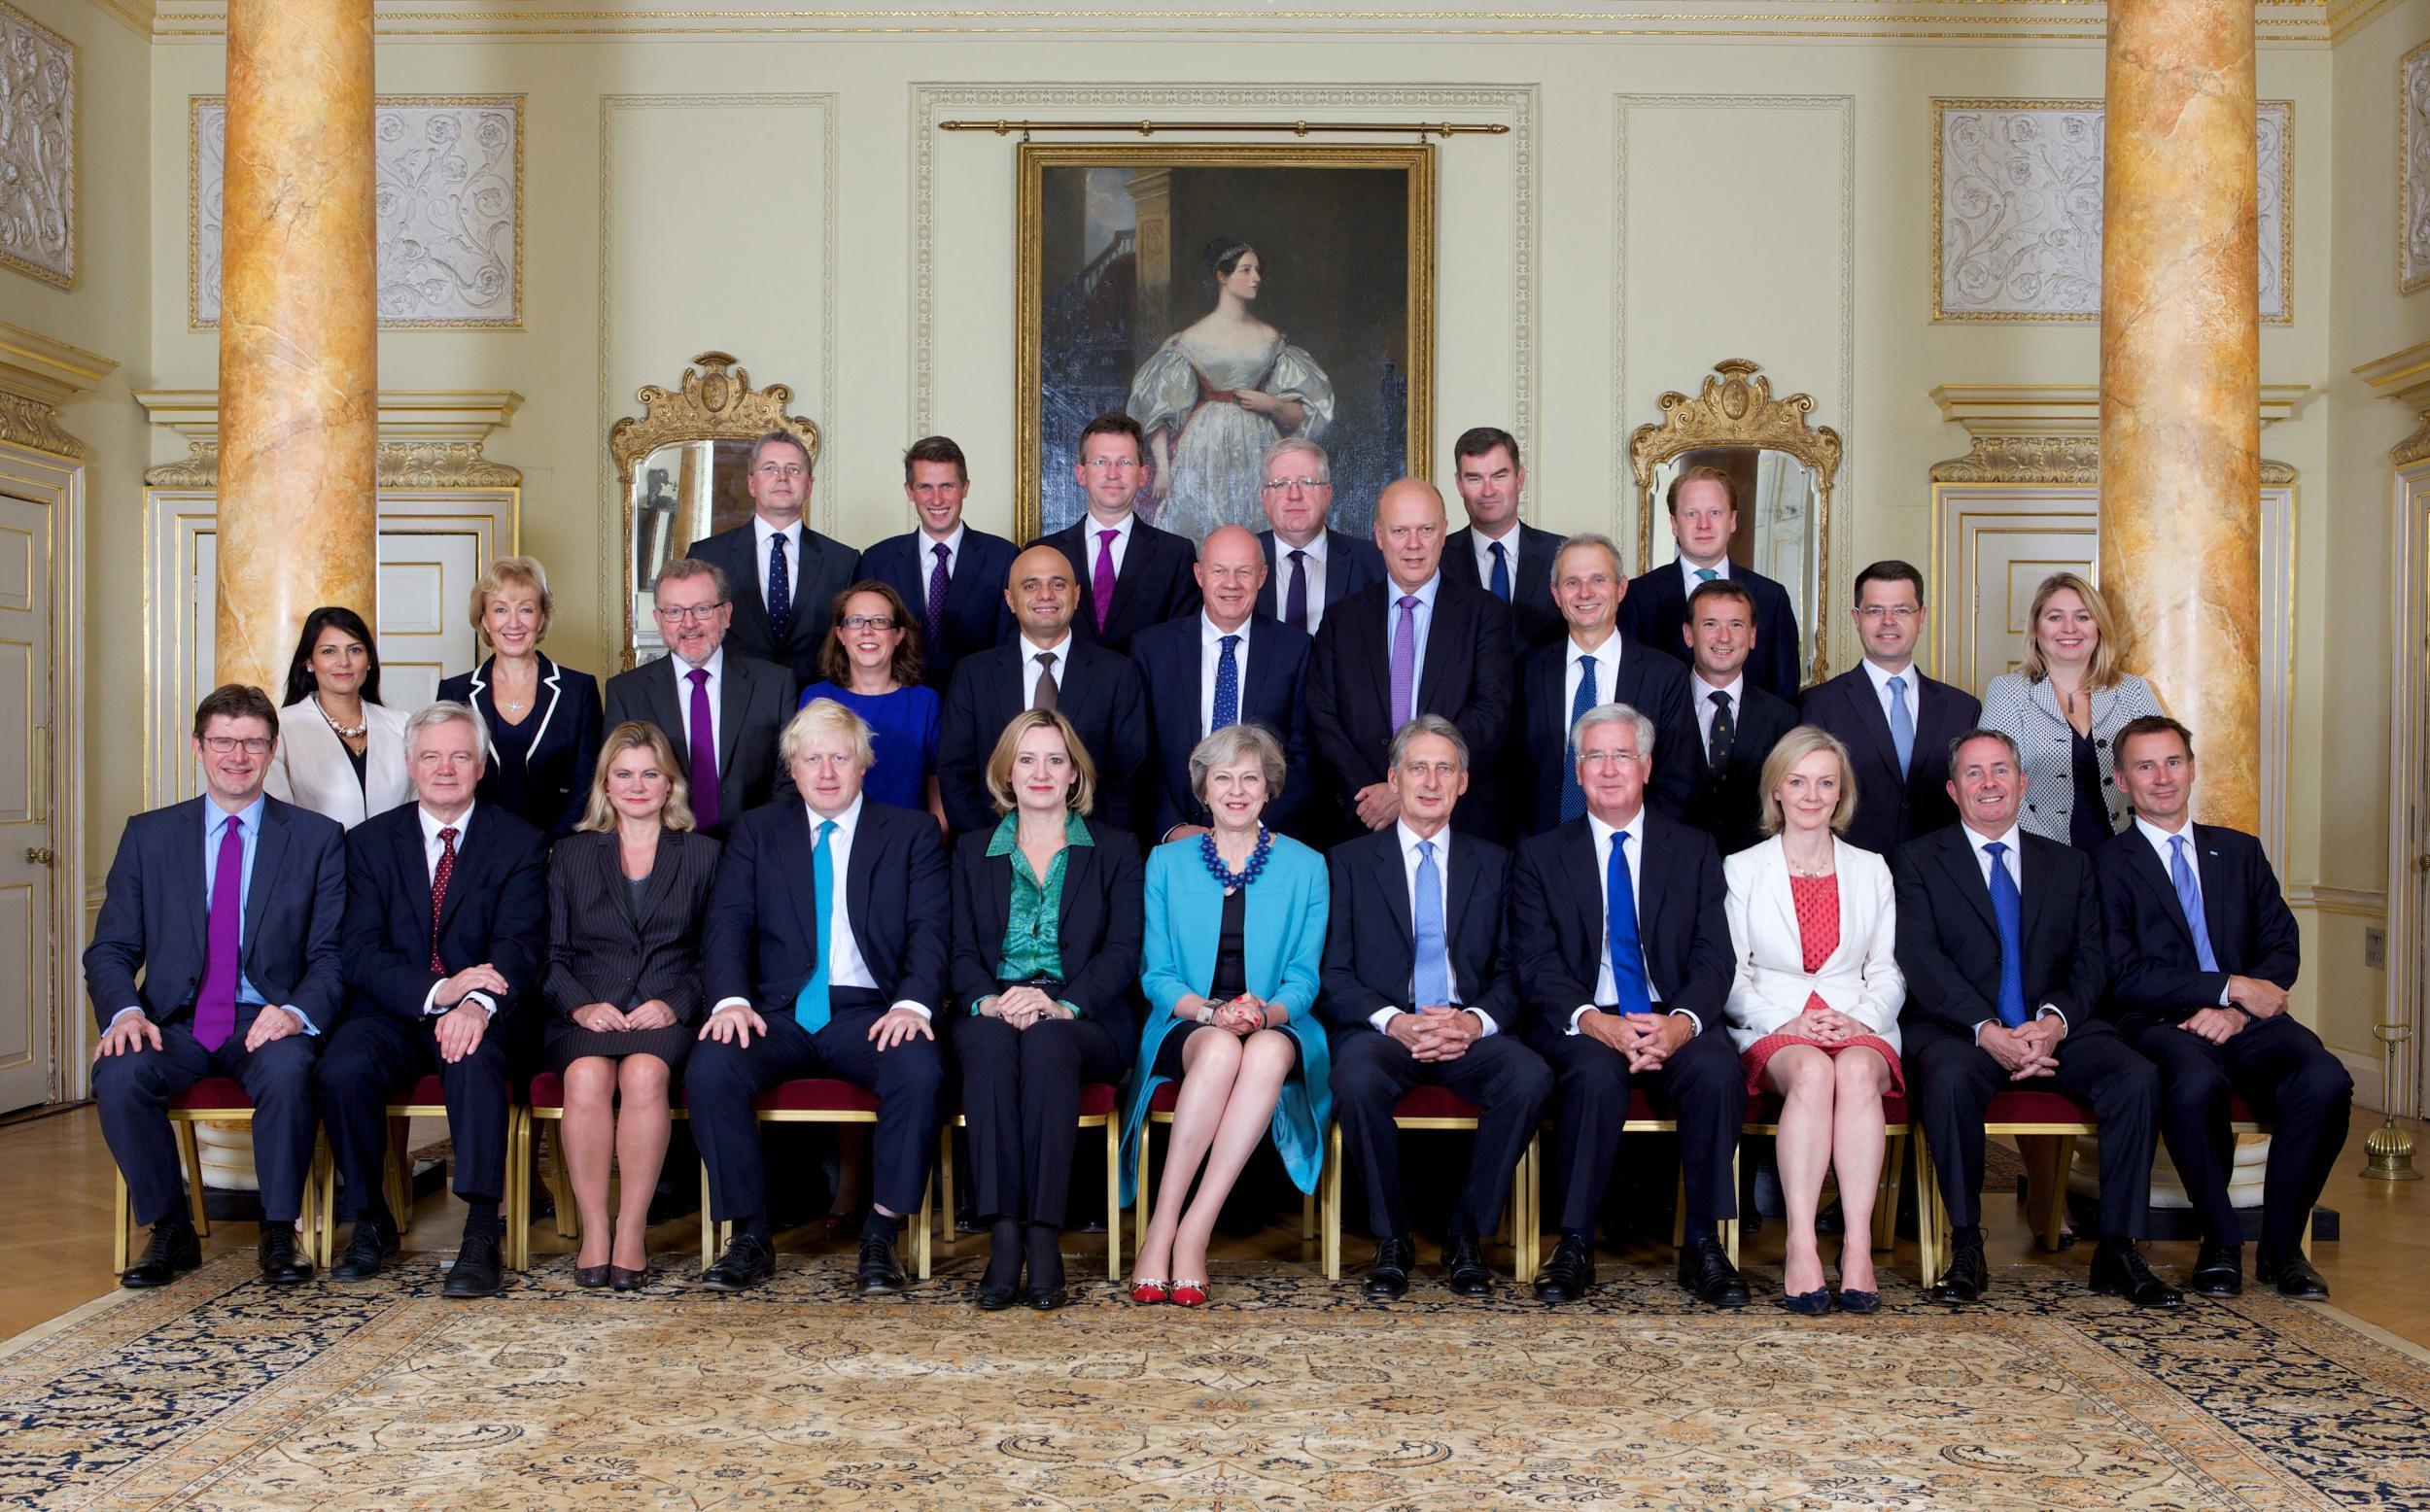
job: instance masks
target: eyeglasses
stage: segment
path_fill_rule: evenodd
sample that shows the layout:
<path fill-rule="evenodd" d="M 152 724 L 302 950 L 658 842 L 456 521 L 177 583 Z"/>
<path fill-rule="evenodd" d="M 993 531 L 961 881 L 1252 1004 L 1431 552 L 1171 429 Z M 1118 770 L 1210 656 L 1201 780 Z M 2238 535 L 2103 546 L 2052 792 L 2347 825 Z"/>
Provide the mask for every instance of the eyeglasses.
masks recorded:
<path fill-rule="evenodd" d="M 224 755 L 242 749 L 246 754 L 260 756 L 268 754 L 276 742 L 272 739 L 221 737 L 203 737 L 202 745 L 213 754 Z"/>
<path fill-rule="evenodd" d="M 1262 485 L 1262 492 L 1269 494 L 1282 494 L 1294 489 L 1308 491 L 1330 486 L 1330 480 L 1304 476 L 1296 478 L 1268 480 Z"/>
<path fill-rule="evenodd" d="M 1897 622 L 1911 621 L 1921 613 L 1920 608 L 1914 605 L 1863 605 L 1855 610 L 1857 617 L 1870 622 L 1878 622 L 1886 617 Z"/>
<path fill-rule="evenodd" d="M 752 469 L 760 476 L 768 479 L 788 478 L 800 478 L 807 475 L 807 469 L 798 464 L 765 463 Z"/>
<path fill-rule="evenodd" d="M 1136 459 L 1099 457 L 1088 460 L 1084 465 L 1094 471 L 1124 473 L 1139 468 L 1143 464 Z"/>
<path fill-rule="evenodd" d="M 1639 753 L 1632 751 L 1590 750 L 1580 753 L 1579 760 L 1581 765 L 1592 767 L 1610 766 L 1615 768 L 1638 763 L 1641 759 Z"/>
<path fill-rule="evenodd" d="M 718 610 L 727 606 L 724 601 L 706 605 L 654 606 L 653 613 L 658 619 L 671 623 L 709 623 Z"/>
<path fill-rule="evenodd" d="M 852 615 L 844 617 L 838 622 L 842 628 L 848 631 L 873 630 L 882 632 L 895 629 L 897 622 L 889 616 L 884 615 L 868 616 Z"/>

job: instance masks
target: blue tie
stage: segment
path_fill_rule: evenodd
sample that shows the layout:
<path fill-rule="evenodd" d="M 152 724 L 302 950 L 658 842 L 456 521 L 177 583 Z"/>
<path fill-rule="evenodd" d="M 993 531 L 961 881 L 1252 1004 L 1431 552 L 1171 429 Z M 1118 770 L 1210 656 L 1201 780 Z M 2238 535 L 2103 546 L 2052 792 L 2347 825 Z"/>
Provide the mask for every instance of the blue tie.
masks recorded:
<path fill-rule="evenodd" d="M 770 536 L 767 605 L 774 639 L 781 644 L 784 640 L 789 625 L 792 607 L 789 574 L 784 549 L 786 538 L 781 532 Z"/>
<path fill-rule="evenodd" d="M 1989 890 L 1999 936 L 2001 958 L 1996 1009 L 2003 1024 L 2013 1030 L 2026 1022 L 2027 1014 L 2022 978 L 2021 896 L 2002 859 L 2008 846 L 1996 841 L 1981 847 L 1991 859 Z"/>
<path fill-rule="evenodd" d="M 2219 969 L 2207 929 L 2201 891 L 2194 867 L 2188 860 L 2185 837 L 2179 835 L 2170 837 L 2172 882 L 2188 927 L 2195 944 L 2198 966 L 2204 973 L 2216 973 Z"/>
<path fill-rule="evenodd" d="M 1906 685 L 1903 676 L 1892 676 L 1886 680 L 1891 699 L 1888 720 L 1899 769 L 1902 774 L 1909 772 L 1915 737 L 1915 728 L 1905 696 Z"/>
<path fill-rule="evenodd" d="M 1621 1014 L 1643 1014 L 1651 1012 L 1651 1001 L 1646 976 L 1631 879 L 1624 847 L 1629 837 L 1625 831 L 1614 831 L 1607 871 L 1607 945 L 1612 963 L 1616 1011 Z"/>
<path fill-rule="evenodd" d="M 1241 637 L 1237 634 L 1225 636 L 1221 638 L 1211 718 L 1208 731 L 1210 735 L 1239 722 L 1239 676 L 1235 651 Z"/>
<path fill-rule="evenodd" d="M 1563 769 L 1560 809 L 1560 820 L 1565 823 L 1582 817 L 1586 811 L 1584 796 L 1576 774 L 1576 751 L 1573 736 L 1568 742 L 1568 760 Z M 1595 657 L 1582 654 L 1579 659 L 1580 677 L 1570 710 L 1570 729 L 1574 731 L 1578 720 L 1596 706 Z"/>
<path fill-rule="evenodd" d="M 813 859 L 814 905 L 817 921 L 813 974 L 797 996 L 794 1007 L 796 1019 L 804 1028 L 814 1033 L 826 1026 L 830 1019 L 830 921 L 832 917 L 833 875 L 830 836 L 837 826 L 834 820 L 822 820 L 818 826 Z"/>
<path fill-rule="evenodd" d="M 1447 1006 L 1449 995 L 1441 883 L 1434 857 L 1435 842 L 1428 839 L 1418 843 L 1419 861 L 1415 882 L 1412 1008 Z"/>
<path fill-rule="evenodd" d="M 1718 577 L 1718 570 L 1710 567 L 1697 567 L 1694 573 L 1700 583 L 1715 581 Z"/>
<path fill-rule="evenodd" d="M 1510 574 L 1505 547 L 1501 542 L 1492 542 L 1489 547 L 1493 561 L 1489 585 L 1491 592 L 1506 604 L 1510 601 L 1511 595 Z"/>

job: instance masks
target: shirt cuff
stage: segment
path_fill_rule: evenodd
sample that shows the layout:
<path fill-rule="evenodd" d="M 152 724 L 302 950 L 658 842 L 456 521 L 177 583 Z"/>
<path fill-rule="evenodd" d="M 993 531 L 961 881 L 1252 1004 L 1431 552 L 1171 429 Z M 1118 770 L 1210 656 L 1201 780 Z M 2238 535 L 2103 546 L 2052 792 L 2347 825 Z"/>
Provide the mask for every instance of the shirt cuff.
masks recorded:
<path fill-rule="evenodd" d="M 1495 1019 L 1483 1010 L 1474 1007 L 1464 1006 L 1461 1011 L 1471 1014 L 1478 1020 L 1481 1026 L 1478 1038 L 1492 1037 L 1499 1032 L 1499 1026 Z"/>
<path fill-rule="evenodd" d="M 991 993 L 973 1001 L 969 1008 L 970 1016 L 984 1016 L 984 1010 L 986 1005 L 996 1000 L 1000 995 Z"/>
<path fill-rule="evenodd" d="M 1675 1009 L 1667 1012 L 1673 1016 L 1685 1017 L 1691 1023 L 1691 1037 L 1701 1033 L 1703 1028 L 1701 1017 L 1691 1011 Z"/>
<path fill-rule="evenodd" d="M 740 1007 L 749 1011 L 751 1005 L 746 997 L 729 997 L 717 1001 L 711 1010 L 712 1015 L 730 1007 Z"/>
<path fill-rule="evenodd" d="M 116 1028 L 129 1014 L 141 1014 L 143 1011 L 140 1005 L 129 1005 L 113 1015 L 105 1029 L 105 1033 Z"/>
<path fill-rule="evenodd" d="M 933 1014 L 930 1009 L 919 1003 L 909 1000 L 898 1000 L 891 1004 L 889 1010 L 908 1010 L 917 1014 L 924 1020 L 933 1020 Z"/>
<path fill-rule="evenodd" d="M 2039 1007 L 2035 1015 L 2036 1019 L 2048 1016 L 2056 1016 L 2065 1028 L 2072 1028 L 2065 1013 L 2053 1004 L 2045 1003 Z"/>
<path fill-rule="evenodd" d="M 1585 1014 L 1597 1011 L 1594 1005 L 1580 1005 L 1570 1016 L 1567 1033 L 1574 1036 L 1580 1033 L 1579 1025 Z"/>
<path fill-rule="evenodd" d="M 2228 980 L 2223 980 L 2223 985 L 2215 1006 L 2223 1008 L 2232 1006 L 2231 997 L 2232 978 Z"/>
<path fill-rule="evenodd" d="M 494 1018 L 499 1007 L 495 1000 L 485 992 L 473 990 L 467 992 L 464 1001 L 473 1002 L 483 1009 L 486 1017 Z"/>
<path fill-rule="evenodd" d="M 1368 1021 L 1379 1032 L 1388 1032 L 1387 1027 L 1391 1019 L 1403 1012 L 1398 1008 L 1387 1006 L 1371 1014 Z"/>
<path fill-rule="evenodd" d="M 1973 1029 L 1973 1042 L 1979 1046 L 1981 1035 L 1985 1029 L 1999 1021 L 1996 1017 L 1977 1021 Z"/>
<path fill-rule="evenodd" d="M 302 1032 L 308 1036 L 318 1037 L 321 1032 L 310 1016 L 299 1008 L 293 1005 L 276 1005 L 295 1015 L 301 1026 Z"/>
<path fill-rule="evenodd" d="M 1066 1010 L 1072 1018 L 1076 1020 L 1085 1016 L 1079 1005 L 1069 1000 L 1055 1000 L 1059 1005 Z"/>

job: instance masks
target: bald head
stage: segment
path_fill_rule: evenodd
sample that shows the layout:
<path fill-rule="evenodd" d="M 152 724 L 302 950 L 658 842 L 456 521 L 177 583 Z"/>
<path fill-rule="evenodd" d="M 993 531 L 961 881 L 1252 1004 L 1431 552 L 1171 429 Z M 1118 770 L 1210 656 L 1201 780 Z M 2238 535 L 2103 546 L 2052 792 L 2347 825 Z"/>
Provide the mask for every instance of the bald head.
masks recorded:
<path fill-rule="evenodd" d="M 1373 533 L 1393 583 L 1405 592 L 1415 590 L 1434 577 L 1439 567 L 1447 521 L 1443 498 L 1430 482 L 1414 478 L 1402 478 L 1388 485 L 1377 498 Z"/>
<path fill-rule="evenodd" d="M 1195 572 L 1200 588 L 1207 616 L 1225 634 L 1236 631 L 1255 611 L 1258 596 L 1268 575 L 1264 551 L 1256 536 L 1243 527 L 1229 524 L 1210 533 L 1200 545 Z"/>
<path fill-rule="evenodd" d="M 1046 647 L 1059 641 L 1066 633 L 1077 601 L 1075 567 L 1059 548 L 1041 543 L 1024 550 L 1016 560 L 1009 573 L 1005 599 L 1027 640 Z"/>

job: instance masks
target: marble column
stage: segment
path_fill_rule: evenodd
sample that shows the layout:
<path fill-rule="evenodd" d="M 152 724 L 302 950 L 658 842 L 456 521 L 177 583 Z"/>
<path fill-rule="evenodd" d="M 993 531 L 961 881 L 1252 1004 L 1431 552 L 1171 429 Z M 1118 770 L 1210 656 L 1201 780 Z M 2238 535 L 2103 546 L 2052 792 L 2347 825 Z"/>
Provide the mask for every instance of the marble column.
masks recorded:
<path fill-rule="evenodd" d="M 228 0 L 227 99 L 220 359 L 217 663 L 219 680 L 256 683 L 278 698 L 301 620 L 320 603 L 350 605 L 374 624 L 377 413 L 372 0 Z"/>
<path fill-rule="evenodd" d="M 2165 706 L 2194 731 L 2201 764 L 2198 816 L 2251 831 L 2258 827 L 2259 402 L 2255 26 L 2252 0 L 2110 0 L 2107 36 L 2100 448 L 2101 586 L 2135 642 L 2130 666 L 2150 680 Z"/>

